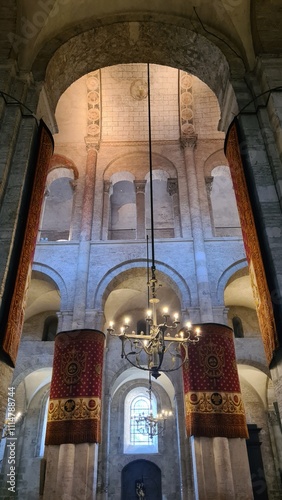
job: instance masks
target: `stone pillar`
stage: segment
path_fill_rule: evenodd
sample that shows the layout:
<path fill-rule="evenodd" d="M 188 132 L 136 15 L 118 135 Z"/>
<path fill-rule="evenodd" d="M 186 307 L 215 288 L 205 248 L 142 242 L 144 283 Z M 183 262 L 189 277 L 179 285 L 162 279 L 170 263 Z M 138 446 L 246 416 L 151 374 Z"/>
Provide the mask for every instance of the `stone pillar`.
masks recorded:
<path fill-rule="evenodd" d="M 274 390 L 278 407 L 279 409 L 280 419 L 280 423 L 282 426 L 282 352 L 280 348 L 276 353 L 274 359 L 273 363 L 270 369 L 271 377 L 271 378 L 273 382 Z"/>
<path fill-rule="evenodd" d="M 32 86 L 30 74 L 17 74 L 17 68 L 11 64 L 0 68 L 1 91 L 9 95 L 8 100 L 0 93 L 0 113 L 1 119 L 0 148 L 1 152 L 0 167 L 0 196 L 1 200 L 0 213 L 0 225 L 1 229 L 0 240 L 0 327 L 1 334 L 0 351 L 0 378 L 1 382 L 0 407 L 0 430 L 3 426 L 8 394 L 8 388 L 11 383 L 13 368 L 15 362 L 23 323 L 27 283 L 30 275 L 30 266 L 34 251 L 39 223 L 39 210 L 43 197 L 48 165 L 52 152 L 51 135 L 46 133 L 49 138 L 48 143 L 43 139 L 38 152 L 38 156 L 46 148 L 41 159 L 41 165 L 35 168 L 36 150 L 39 144 L 40 136 L 40 128 L 35 117 L 35 111 L 38 99 L 37 89 Z M 21 274 L 16 272 L 21 266 Z"/>
<path fill-rule="evenodd" d="M 145 192 L 146 180 L 143 180 L 139 181 L 134 181 L 135 188 L 136 194 L 136 239 L 145 239 L 146 235 L 145 220 Z"/>
<path fill-rule="evenodd" d="M 239 377 L 236 367 L 235 348 L 232 329 L 223 325 L 209 323 L 201 325 L 201 336 L 199 342 L 189 346 L 189 355 L 192 362 L 187 366 L 183 365 L 183 374 L 186 428 L 191 444 L 192 451 L 195 491 L 197 500 L 213 500 L 217 499 L 232 500 L 236 499 L 249 500 L 253 498 L 251 479 L 246 443 L 248 433 L 240 386 Z M 197 355 L 200 349 L 201 356 Z"/>
<path fill-rule="evenodd" d="M 85 319 L 85 310 L 87 306 L 87 289 L 89 269 L 90 249 L 90 242 L 92 225 L 96 170 L 98 144 L 89 143 L 87 149 L 87 155 L 84 192 L 82 217 L 81 230 L 81 237 L 79 247 L 79 251 L 77 267 L 76 286 L 76 291 L 73 315 L 73 321 L 72 328 L 75 329 L 84 327 Z"/>
<path fill-rule="evenodd" d="M 191 441 L 194 476 L 195 496 L 196 500 L 213 500 L 217 499 L 232 500 L 238 499 L 243 500 L 252 500 L 253 496 L 251 480 L 245 439 L 236 438 L 230 439 L 219 437 L 212 438 L 202 437 L 192 437 Z"/>
<path fill-rule="evenodd" d="M 199 200 L 197 179 L 194 155 L 194 149 L 196 145 L 197 137 L 194 136 L 181 139 L 181 144 L 184 150 L 185 164 L 186 165 L 188 189 L 190 214 L 191 220 L 194 249 L 194 254 L 199 302 L 200 307 L 201 321 L 204 322 L 212 322 L 213 320 L 212 304 L 210 291 L 204 240 Z"/>
<path fill-rule="evenodd" d="M 167 182 L 167 190 L 168 192 L 172 198 L 173 213 L 174 219 L 174 238 L 178 238 L 182 236 L 181 232 L 180 217 L 179 204 L 179 200 L 178 183 L 176 178 L 169 178 Z"/>
<path fill-rule="evenodd" d="M 109 233 L 108 235 L 110 224 L 110 194 L 111 182 L 106 180 L 104 182 L 103 204 L 103 212 L 102 233 L 102 240 L 108 240 L 109 238 Z"/>
<path fill-rule="evenodd" d="M 95 443 L 82 443 L 77 445 L 71 444 L 67 444 L 47 447 L 45 455 L 46 464 L 45 477 L 52 480 L 46 480 L 44 489 L 43 500 L 96 500 L 97 478 L 98 450 L 99 445 Z"/>
<path fill-rule="evenodd" d="M 58 322 L 57 332 L 58 332 L 71 329 L 73 316 L 73 312 L 71 311 L 66 311 L 62 310 L 64 311 L 57 312 Z"/>
<path fill-rule="evenodd" d="M 210 218 L 210 235 L 208 236 L 212 236 L 215 235 L 214 220 L 212 206 L 211 199 L 212 185 L 214 178 L 213 176 L 207 176 L 209 177 L 205 177 L 205 181 L 207 194 L 208 205 Z"/>
<path fill-rule="evenodd" d="M 105 334 L 96 330 L 78 330 L 62 332 L 56 336 L 47 426 L 44 462 L 46 466 L 41 482 L 43 486 L 43 500 L 83 500 L 95 500 L 97 487 L 98 444 L 101 439 L 102 376 L 103 372 L 104 346 Z"/>

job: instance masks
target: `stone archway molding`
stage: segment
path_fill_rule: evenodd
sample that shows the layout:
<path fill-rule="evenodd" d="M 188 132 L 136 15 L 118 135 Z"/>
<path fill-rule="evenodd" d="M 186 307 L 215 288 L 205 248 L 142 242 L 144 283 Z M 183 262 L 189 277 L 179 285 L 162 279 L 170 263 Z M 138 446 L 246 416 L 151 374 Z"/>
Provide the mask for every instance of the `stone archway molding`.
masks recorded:
<path fill-rule="evenodd" d="M 51 278 L 54 283 L 58 288 L 60 293 L 61 301 L 61 310 L 68 310 L 68 303 L 69 299 L 66 284 L 64 280 L 55 270 L 48 266 L 44 264 L 40 264 L 39 262 L 34 262 L 32 267 L 32 271 L 36 271 L 41 273 Z"/>
<path fill-rule="evenodd" d="M 96 310 L 104 310 L 104 305 L 109 295 L 116 285 L 118 281 L 122 283 L 123 279 L 122 274 L 134 268 L 146 268 L 147 261 L 140 258 L 139 260 L 127 261 L 110 269 L 100 281 L 97 286 L 94 298 L 94 303 L 90 307 Z M 169 284 L 179 298 L 182 310 L 191 306 L 191 293 L 187 283 L 186 282 L 179 273 L 169 266 L 163 263 L 156 261 L 157 270 L 160 271 L 167 279 L 167 284 Z"/>
<path fill-rule="evenodd" d="M 137 63 L 144 63 L 159 64 L 177 68 L 195 75 L 209 86 L 217 97 L 222 111 L 226 91 L 229 87 L 229 65 L 223 52 L 213 43 L 202 35 L 186 28 L 163 22 L 141 21 L 139 22 L 120 22 L 91 29 L 72 37 L 53 52 L 53 56 L 43 52 L 51 49 L 47 46 L 38 53 L 33 65 L 32 70 L 36 80 L 41 80 L 45 78 L 47 95 L 51 97 L 51 109 L 54 111 L 59 98 L 62 94 L 73 82 L 87 73 L 101 68 L 118 64 Z M 47 69 L 43 67 L 48 63 Z"/>
<path fill-rule="evenodd" d="M 238 271 L 246 267 L 248 267 L 248 264 L 246 259 L 242 259 L 242 260 L 236 262 L 227 268 L 221 275 L 218 281 L 217 285 L 216 294 L 217 300 L 220 305 L 224 304 L 224 291 L 226 287 L 228 280 Z"/>

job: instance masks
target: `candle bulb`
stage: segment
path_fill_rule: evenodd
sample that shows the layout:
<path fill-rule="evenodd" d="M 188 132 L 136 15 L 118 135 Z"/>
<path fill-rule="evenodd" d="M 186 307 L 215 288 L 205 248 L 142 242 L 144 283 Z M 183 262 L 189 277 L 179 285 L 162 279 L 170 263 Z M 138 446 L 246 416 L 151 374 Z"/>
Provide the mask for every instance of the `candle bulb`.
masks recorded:
<path fill-rule="evenodd" d="M 175 313 L 174 316 L 174 320 L 177 321 L 178 321 L 178 317 L 179 317 L 178 313 Z"/>
<path fill-rule="evenodd" d="M 129 324 L 129 318 L 127 317 L 125 317 L 124 322 L 124 323 L 127 327 Z"/>
<path fill-rule="evenodd" d="M 164 307 L 163 310 L 164 315 L 167 315 L 168 313 L 168 307 Z"/>
<path fill-rule="evenodd" d="M 109 324 L 109 328 L 112 329 L 114 325 L 113 321 L 110 321 Z"/>
<path fill-rule="evenodd" d="M 186 324 L 186 326 L 189 330 L 190 329 L 192 328 L 192 324 L 189 320 Z"/>
<path fill-rule="evenodd" d="M 152 311 L 151 310 L 147 310 L 147 318 L 150 319 L 152 315 Z"/>

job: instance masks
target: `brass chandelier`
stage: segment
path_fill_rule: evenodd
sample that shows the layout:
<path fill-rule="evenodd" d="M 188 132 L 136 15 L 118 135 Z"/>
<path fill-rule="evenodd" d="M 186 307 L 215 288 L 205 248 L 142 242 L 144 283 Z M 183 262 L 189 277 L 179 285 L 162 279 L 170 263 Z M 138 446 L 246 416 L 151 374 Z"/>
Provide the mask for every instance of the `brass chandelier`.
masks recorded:
<path fill-rule="evenodd" d="M 194 328 L 191 322 L 187 322 L 184 326 L 180 327 L 179 314 L 175 312 L 172 319 L 167 308 L 163 308 L 162 313 L 162 321 L 158 324 L 157 317 L 157 306 L 159 302 L 157 295 L 158 281 L 156 277 L 154 238 L 153 179 L 152 152 L 151 123 L 150 82 L 150 68 L 148 63 L 147 67 L 148 79 L 148 123 L 149 145 L 150 201 L 151 227 L 151 273 L 147 268 L 148 302 L 148 309 L 146 315 L 146 332 L 142 332 L 138 335 L 133 331 L 129 332 L 130 324 L 130 320 L 126 316 L 119 332 L 114 329 L 114 324 L 111 320 L 106 331 L 112 336 L 119 337 L 122 344 L 121 353 L 121 357 L 126 359 L 131 365 L 140 369 L 148 371 L 150 375 L 156 379 L 162 374 L 159 372 L 169 372 L 177 370 L 188 361 L 188 345 L 199 341 L 200 330 L 198 327 Z M 153 434 L 156 423 L 153 417 L 147 417 L 147 425 Z M 149 260 L 147 254 L 147 264 Z"/>
<path fill-rule="evenodd" d="M 139 413 L 139 415 L 132 417 L 135 420 L 137 432 L 143 435 L 148 435 L 151 440 L 155 436 L 164 434 L 167 419 L 173 415 L 172 411 L 167 410 L 163 410 L 159 413 L 154 416 L 152 404 L 152 397 L 151 376 L 151 372 L 149 375 L 149 403 L 149 412 L 146 414 L 145 412 Z"/>

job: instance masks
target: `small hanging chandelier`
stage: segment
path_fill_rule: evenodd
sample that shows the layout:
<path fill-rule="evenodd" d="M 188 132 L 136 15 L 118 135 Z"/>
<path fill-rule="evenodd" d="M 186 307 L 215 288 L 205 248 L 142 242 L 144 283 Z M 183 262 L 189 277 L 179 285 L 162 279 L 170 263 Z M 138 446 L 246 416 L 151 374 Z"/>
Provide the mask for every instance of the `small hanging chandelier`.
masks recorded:
<path fill-rule="evenodd" d="M 198 326 L 194 328 L 191 322 L 187 322 L 185 326 L 179 328 L 180 322 L 178 313 L 174 314 L 172 320 L 167 308 L 163 308 L 162 315 L 163 322 L 157 323 L 157 305 L 159 301 L 157 294 L 158 281 L 156 277 L 154 238 L 153 180 L 152 153 L 151 124 L 150 93 L 150 68 L 148 63 L 147 67 L 148 75 L 148 121 L 149 145 L 150 200 L 151 228 L 151 276 L 149 279 L 149 273 L 147 269 L 148 301 L 148 308 L 146 316 L 146 332 L 142 332 L 138 335 L 133 331 L 129 334 L 130 322 L 128 317 L 124 318 L 124 324 L 120 327 L 120 332 L 116 332 L 113 321 L 110 321 L 107 331 L 109 335 L 119 337 L 122 343 L 121 357 L 126 359 L 131 365 L 140 369 L 149 371 L 152 376 L 156 379 L 160 376 L 160 371 L 169 372 L 177 370 L 188 361 L 188 344 L 199 342 L 200 330 Z M 153 419 L 150 425 L 148 419 L 148 424 L 153 430 L 154 424 Z M 147 263 L 148 261 L 148 237 L 147 239 Z"/>
<path fill-rule="evenodd" d="M 153 412 L 152 401 L 151 372 L 149 375 L 149 399 L 150 403 L 149 406 L 149 413 L 145 414 L 145 412 L 139 413 L 139 415 L 131 418 L 135 420 L 137 432 L 143 435 L 148 435 L 152 440 L 154 436 L 163 435 L 165 430 L 166 424 L 166 420 L 173 415 L 172 411 L 164 410 L 154 416 Z"/>

